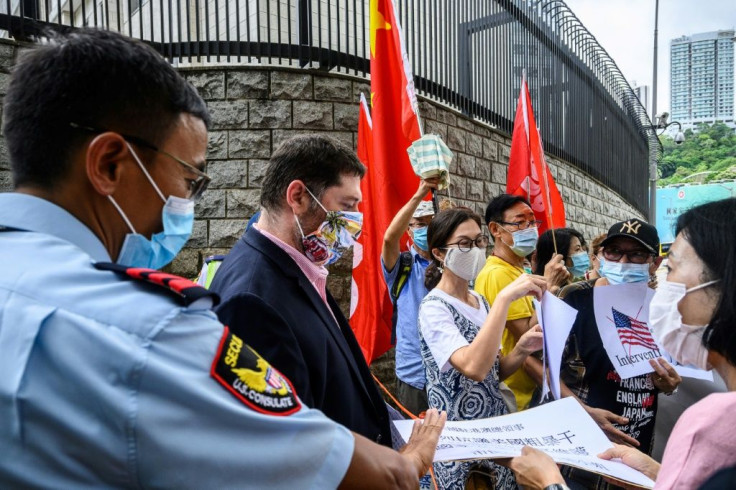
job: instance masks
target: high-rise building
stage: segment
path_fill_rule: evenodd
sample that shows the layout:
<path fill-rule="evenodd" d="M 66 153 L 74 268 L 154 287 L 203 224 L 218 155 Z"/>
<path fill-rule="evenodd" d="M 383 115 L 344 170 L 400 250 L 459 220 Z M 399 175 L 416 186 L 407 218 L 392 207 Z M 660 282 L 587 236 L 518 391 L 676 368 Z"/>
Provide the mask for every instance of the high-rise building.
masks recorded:
<path fill-rule="evenodd" d="M 654 120 L 654 114 L 652 114 L 651 94 L 650 85 L 638 85 L 636 81 L 631 81 L 632 90 L 639 100 L 642 106 L 650 116 L 653 122 Z"/>
<path fill-rule="evenodd" d="M 734 123 L 734 30 L 719 30 L 721 31 L 703 33 L 680 37 L 671 41 L 671 89 L 670 96 L 671 120 L 680 121 L 686 128 L 701 123 L 724 122 L 732 127 L 736 127 Z"/>

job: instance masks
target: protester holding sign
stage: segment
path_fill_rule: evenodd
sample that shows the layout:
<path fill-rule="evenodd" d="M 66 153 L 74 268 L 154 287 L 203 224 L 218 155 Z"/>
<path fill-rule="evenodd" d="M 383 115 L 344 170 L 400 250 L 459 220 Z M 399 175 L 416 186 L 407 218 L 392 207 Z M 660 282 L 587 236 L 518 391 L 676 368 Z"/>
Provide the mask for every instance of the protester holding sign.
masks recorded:
<path fill-rule="evenodd" d="M 561 369 L 561 396 L 575 396 L 612 441 L 634 445 L 647 454 L 651 452 L 658 392 L 672 393 L 681 381 L 680 375 L 667 362 L 652 354 L 650 363 L 655 372 L 634 376 L 625 375 L 612 362 L 607 349 L 606 336 L 600 332 L 614 329 L 614 341 L 619 349 L 623 347 L 630 351 L 639 344 L 647 344 L 647 335 L 653 347 L 657 348 L 648 332 L 646 317 L 640 318 L 635 313 L 647 307 L 646 283 L 659 265 L 661 259 L 655 254 L 660 244 L 655 227 L 636 219 L 613 224 L 602 244 L 601 279 L 580 282 L 566 288 L 563 300 L 578 311 L 563 357 Z M 604 315 L 596 314 L 595 290 L 600 287 L 624 283 L 641 285 L 643 293 L 633 297 L 627 295 L 612 311 L 609 307 Z M 580 470 L 566 469 L 568 478 L 587 486 L 598 484 L 598 476 Z M 599 325 L 600 318 L 610 319 L 610 324 Z M 541 369 L 536 377 L 541 381 Z"/>
<path fill-rule="evenodd" d="M 525 272 L 523 268 L 525 258 L 537 248 L 539 222 L 527 199 L 516 195 L 502 194 L 491 199 L 485 210 L 485 222 L 494 242 L 492 255 L 485 261 L 483 268 L 475 281 L 474 289 L 490 303 L 494 303 L 499 293 Z M 511 353 L 520 337 L 537 323 L 530 298 L 522 296 L 509 307 L 502 339 L 502 354 L 507 355 Z M 518 410 L 523 410 L 529 407 L 536 385 L 534 380 L 521 368 L 510 375 L 506 383 L 514 394 Z M 570 275 L 562 262 L 562 256 L 556 253 L 544 268 L 548 289 Z"/>
<path fill-rule="evenodd" d="M 736 428 L 733 423 L 733 414 L 736 409 L 736 249 L 732 246 L 736 241 L 736 199 L 732 198 L 695 207 L 678 218 L 675 241 L 670 250 L 667 279 L 659 287 L 650 305 L 649 324 L 658 343 L 681 364 L 693 364 L 704 369 L 715 369 L 725 381 L 729 392 L 713 394 L 689 408 L 678 421 L 667 444 L 661 465 L 642 452 L 630 447 L 619 445 L 601 455 L 603 459 L 617 459 L 656 480 L 655 488 L 712 488 L 706 481 L 719 470 L 736 465 Z M 509 466 L 516 474 L 519 482 L 531 488 L 542 488 L 561 483 L 561 476 L 554 461 L 542 452 L 526 447 L 522 456 L 511 459 Z"/>
<path fill-rule="evenodd" d="M 491 308 L 481 295 L 469 289 L 469 282 L 475 278 L 485 263 L 485 252 L 489 239 L 481 230 L 481 218 L 465 207 L 440 212 L 428 226 L 428 244 L 433 258 L 427 270 L 426 286 L 430 291 L 421 304 L 419 312 L 420 345 L 427 379 L 427 391 L 430 408 L 439 407 L 448 412 L 448 420 L 466 420 L 504 415 L 508 410 L 499 388 L 500 381 L 518 369 L 528 355 L 542 348 L 542 330 L 538 325 L 522 335 L 513 350 L 506 356 L 498 356 L 509 306 L 515 300 L 530 295 L 540 298 L 546 287 L 544 278 L 525 274 L 500 291 Z M 478 466 L 493 479 L 493 488 L 517 488 L 511 472 L 488 461 L 476 462 L 450 462 L 434 463 L 435 473 L 439 487 L 445 489 L 465 488 L 466 480 L 472 468 Z"/>

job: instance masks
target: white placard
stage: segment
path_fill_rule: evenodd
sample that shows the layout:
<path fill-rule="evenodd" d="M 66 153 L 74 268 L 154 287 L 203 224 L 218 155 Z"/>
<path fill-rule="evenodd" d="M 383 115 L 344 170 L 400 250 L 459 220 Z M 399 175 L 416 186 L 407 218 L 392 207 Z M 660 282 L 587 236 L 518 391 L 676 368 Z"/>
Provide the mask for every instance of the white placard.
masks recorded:
<path fill-rule="evenodd" d="M 545 367 L 549 368 L 549 387 L 554 399 L 560 399 L 560 375 L 561 365 L 564 348 L 578 312 L 559 298 L 546 291 L 540 303 L 534 300 L 539 324 L 543 327 L 544 341 L 544 351 Z M 543 390 L 543 397 L 547 391 Z"/>
<path fill-rule="evenodd" d="M 527 445 L 543 451 L 548 454 L 558 463 L 571 465 L 647 488 L 653 488 L 654 482 L 641 473 L 619 462 L 602 460 L 596 456 L 613 446 L 599 427 L 574 398 L 565 398 L 523 411 L 498 417 L 465 421 L 448 421 L 439 439 L 434 461 L 441 461 L 508 458 L 520 455 L 523 447 Z M 402 436 L 407 441 L 411 433 L 413 420 L 393 421 Z"/>
<path fill-rule="evenodd" d="M 626 379 L 655 371 L 648 361 L 662 357 L 663 353 L 652 336 L 648 324 L 648 314 L 649 304 L 654 293 L 645 283 L 634 283 L 593 288 L 595 318 L 598 330 L 605 349 L 611 362 L 621 379 Z"/>

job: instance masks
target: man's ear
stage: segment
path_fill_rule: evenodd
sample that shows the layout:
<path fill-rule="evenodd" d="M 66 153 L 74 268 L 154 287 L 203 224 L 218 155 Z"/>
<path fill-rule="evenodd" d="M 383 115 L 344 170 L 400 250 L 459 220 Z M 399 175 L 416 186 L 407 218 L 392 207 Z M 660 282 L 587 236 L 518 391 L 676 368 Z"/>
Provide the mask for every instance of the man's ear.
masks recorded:
<path fill-rule="evenodd" d="M 286 201 L 288 206 L 290 207 L 294 214 L 302 214 L 307 211 L 311 204 L 312 198 L 308 192 L 305 184 L 300 180 L 293 180 L 288 186 L 286 192 Z"/>
<path fill-rule="evenodd" d="M 121 164 L 129 155 L 130 151 L 123 137 L 113 132 L 107 132 L 96 136 L 90 143 L 85 154 L 85 165 L 86 173 L 91 185 L 100 195 L 107 196 L 113 194 L 118 186 L 127 166 Z"/>
<path fill-rule="evenodd" d="M 500 234 L 499 226 L 498 223 L 494 222 L 490 222 L 487 226 L 488 226 L 489 232 L 494 239 L 495 242 L 495 238 Z"/>

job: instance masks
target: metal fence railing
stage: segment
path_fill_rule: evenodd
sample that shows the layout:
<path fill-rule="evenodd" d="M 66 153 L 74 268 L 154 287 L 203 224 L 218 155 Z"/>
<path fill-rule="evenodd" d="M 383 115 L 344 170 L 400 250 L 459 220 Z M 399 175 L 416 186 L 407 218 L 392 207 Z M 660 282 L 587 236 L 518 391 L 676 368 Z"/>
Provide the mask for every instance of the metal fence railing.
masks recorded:
<path fill-rule="evenodd" d="M 562 0 L 396 0 L 418 92 L 510 134 L 523 70 L 526 71 L 538 123 L 546 151 L 569 162 L 609 186 L 644 213 L 648 210 L 648 162 L 661 156 L 661 147 L 647 114 L 613 60 Z M 0 29 L 15 38 L 30 39 L 45 28 L 67 29 L 95 25 L 147 41 L 175 64 L 235 64 L 288 65 L 369 76 L 370 0 L 4 0 L 0 0 Z"/>

